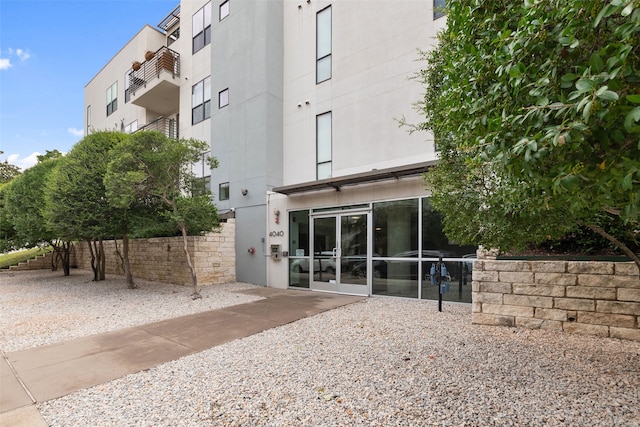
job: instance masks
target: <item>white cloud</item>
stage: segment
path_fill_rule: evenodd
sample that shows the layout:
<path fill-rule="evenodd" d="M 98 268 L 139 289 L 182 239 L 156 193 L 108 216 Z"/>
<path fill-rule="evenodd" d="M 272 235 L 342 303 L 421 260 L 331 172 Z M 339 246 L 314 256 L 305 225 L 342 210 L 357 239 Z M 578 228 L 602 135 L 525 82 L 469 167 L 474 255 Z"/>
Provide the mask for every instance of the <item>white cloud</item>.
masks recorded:
<path fill-rule="evenodd" d="M 20 60 L 24 61 L 30 58 L 30 56 L 31 56 L 29 52 L 19 48 L 15 50 L 16 54 Z"/>
<path fill-rule="evenodd" d="M 30 59 L 31 55 L 29 51 L 24 49 L 19 48 L 15 49 L 9 48 L 3 53 L 8 57 L 0 58 L 0 70 L 5 70 L 11 68 L 13 64 L 11 62 L 11 57 L 17 57 L 21 61 L 25 61 Z"/>
<path fill-rule="evenodd" d="M 75 127 L 70 127 L 69 129 L 68 127 L 68 132 L 74 136 L 79 137 L 83 137 L 84 135 L 84 131 L 79 129 L 73 128 Z"/>
<path fill-rule="evenodd" d="M 30 167 L 35 165 L 38 161 L 37 156 L 42 154 L 38 152 L 34 152 L 27 157 L 21 159 L 19 154 L 11 154 L 7 156 L 7 162 L 14 165 L 18 166 L 22 171 Z"/>

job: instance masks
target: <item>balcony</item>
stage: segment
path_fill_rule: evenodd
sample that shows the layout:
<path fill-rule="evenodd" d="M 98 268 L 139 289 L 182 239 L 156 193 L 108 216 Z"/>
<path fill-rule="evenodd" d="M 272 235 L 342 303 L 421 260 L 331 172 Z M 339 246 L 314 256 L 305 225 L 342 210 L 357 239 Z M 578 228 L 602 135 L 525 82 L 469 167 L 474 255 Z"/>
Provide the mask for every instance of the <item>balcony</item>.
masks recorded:
<path fill-rule="evenodd" d="M 129 74 L 129 85 L 128 90 L 131 102 L 150 111 L 166 116 L 176 113 L 179 109 L 180 63 L 180 54 L 167 47 L 163 47 L 156 51 L 153 57 L 141 63 L 134 63 L 133 69 Z"/>
<path fill-rule="evenodd" d="M 133 133 L 140 131 L 158 131 L 162 133 L 168 137 L 172 139 L 179 139 L 179 132 L 178 123 L 176 119 L 172 119 L 167 117 L 160 117 L 147 124 L 139 128 Z"/>

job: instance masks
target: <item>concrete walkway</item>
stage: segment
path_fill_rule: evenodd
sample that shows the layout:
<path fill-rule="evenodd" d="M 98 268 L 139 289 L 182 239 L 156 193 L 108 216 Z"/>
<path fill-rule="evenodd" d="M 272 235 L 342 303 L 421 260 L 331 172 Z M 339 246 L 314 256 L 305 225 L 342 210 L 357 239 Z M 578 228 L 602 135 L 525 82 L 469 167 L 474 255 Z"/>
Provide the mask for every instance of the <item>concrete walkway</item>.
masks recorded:
<path fill-rule="evenodd" d="M 46 426 L 34 404 L 61 397 L 79 390 L 91 387 L 241 338 L 364 299 L 360 297 L 308 291 L 284 290 L 269 288 L 257 288 L 240 292 L 261 296 L 266 299 L 211 311 L 175 318 L 45 346 L 2 354 L 0 362 L 0 426 Z"/>

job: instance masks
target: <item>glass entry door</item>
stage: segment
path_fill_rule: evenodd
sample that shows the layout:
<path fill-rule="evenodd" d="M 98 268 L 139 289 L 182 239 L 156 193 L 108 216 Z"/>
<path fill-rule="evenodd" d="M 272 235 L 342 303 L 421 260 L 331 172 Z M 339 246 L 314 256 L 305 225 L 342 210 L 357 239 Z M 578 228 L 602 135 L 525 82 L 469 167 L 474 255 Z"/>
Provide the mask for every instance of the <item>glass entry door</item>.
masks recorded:
<path fill-rule="evenodd" d="M 351 212 L 313 217 L 311 222 L 313 251 L 311 255 L 310 264 L 314 266 L 311 284 L 311 289 L 361 295 L 368 295 L 369 283 L 368 266 L 370 262 L 369 249 L 370 245 L 368 240 L 369 218 L 368 212 Z"/>

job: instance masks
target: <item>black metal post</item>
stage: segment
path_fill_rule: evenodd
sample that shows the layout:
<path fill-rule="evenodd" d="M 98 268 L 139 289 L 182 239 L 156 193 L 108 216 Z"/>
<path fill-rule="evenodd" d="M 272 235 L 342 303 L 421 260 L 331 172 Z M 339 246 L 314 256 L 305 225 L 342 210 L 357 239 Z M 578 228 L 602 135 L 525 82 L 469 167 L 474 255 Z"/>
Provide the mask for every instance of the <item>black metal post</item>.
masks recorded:
<path fill-rule="evenodd" d="M 442 257 L 439 257 L 439 259 L 436 270 L 437 283 L 439 296 L 438 301 L 438 311 L 442 313 L 442 302 L 443 298 L 442 291 L 442 274 L 441 276 L 442 270 Z"/>
<path fill-rule="evenodd" d="M 463 284 L 464 266 L 465 266 L 464 262 L 459 262 L 458 264 L 459 266 L 459 270 L 458 268 L 459 274 L 459 295 L 458 297 L 461 302 L 462 298 Z"/>

